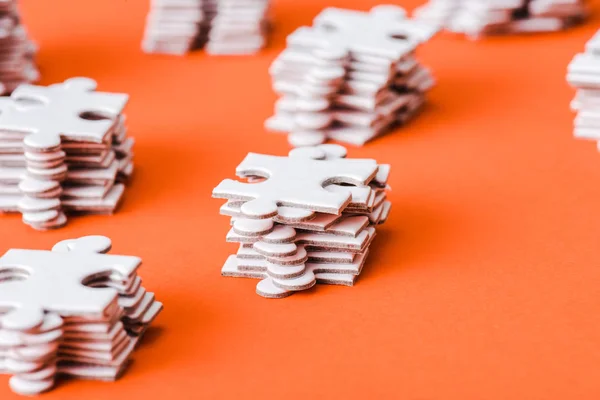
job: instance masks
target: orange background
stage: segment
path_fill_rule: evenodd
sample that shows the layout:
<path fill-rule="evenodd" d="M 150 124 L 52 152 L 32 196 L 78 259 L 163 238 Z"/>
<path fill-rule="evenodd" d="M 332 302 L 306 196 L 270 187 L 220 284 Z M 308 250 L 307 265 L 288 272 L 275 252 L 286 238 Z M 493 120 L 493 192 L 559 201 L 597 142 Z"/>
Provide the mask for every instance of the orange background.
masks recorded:
<path fill-rule="evenodd" d="M 439 82 L 425 111 L 407 127 L 362 148 L 350 148 L 351 157 L 373 157 L 392 164 L 392 215 L 374 242 L 370 258 L 355 288 L 320 286 L 284 300 L 265 300 L 254 293 L 256 281 L 220 277 L 220 267 L 236 246 L 224 243 L 229 220 L 217 212 L 222 201 L 211 199 L 211 190 L 221 179 L 233 177 L 235 167 L 248 151 L 282 155 L 289 151 L 285 136 L 266 133 L 262 127 L 275 102 L 267 70 L 271 61 L 283 49 L 285 36 L 329 5 L 368 9 L 376 0 L 275 0 L 276 30 L 272 47 L 255 57 L 211 57 L 199 52 L 182 58 L 143 54 L 140 50 L 147 1 L 23 0 L 24 21 L 39 46 L 43 84 L 55 83 L 76 75 L 96 78 L 100 90 L 130 93 L 127 113 L 131 136 L 136 138 L 136 173 L 121 209 L 116 215 L 72 218 L 66 228 L 41 234 L 22 224 L 18 215 L 0 217 L 2 248 L 49 249 L 58 240 L 90 234 L 104 234 L 114 239 L 113 253 L 142 256 L 144 282 L 167 307 L 133 358 L 136 362 L 117 383 L 68 381 L 43 397 L 47 399 L 170 399 L 295 398 L 460 399 L 598 399 L 600 395 L 600 206 L 600 157 L 593 144 L 573 139 L 569 103 L 574 93 L 565 80 L 567 64 L 598 28 L 598 15 L 585 25 L 563 33 L 535 36 L 491 38 L 476 43 L 443 33 L 421 49 L 419 58 L 432 68 Z M 5 376 L 0 377 L 0 399 L 13 399 Z M 399 2 L 412 10 L 418 0 Z"/>

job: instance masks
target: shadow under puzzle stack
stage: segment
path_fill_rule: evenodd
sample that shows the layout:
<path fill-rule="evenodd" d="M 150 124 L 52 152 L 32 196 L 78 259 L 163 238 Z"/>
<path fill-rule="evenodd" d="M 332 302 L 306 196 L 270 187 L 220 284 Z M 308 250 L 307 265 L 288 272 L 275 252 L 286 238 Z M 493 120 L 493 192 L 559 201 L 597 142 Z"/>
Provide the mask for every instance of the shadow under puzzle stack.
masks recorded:
<path fill-rule="evenodd" d="M 270 1 L 266 0 L 151 0 L 151 8 L 147 18 L 145 35 L 142 45 L 143 50 L 150 53 L 184 54 L 196 48 L 205 47 L 208 54 L 252 54 L 257 52 L 265 46 L 270 24 Z"/>
<path fill-rule="evenodd" d="M 586 51 L 575 56 L 568 68 L 567 80 L 571 86 L 577 88 L 577 93 L 575 98 L 571 104 L 571 108 L 577 112 L 574 129 L 574 134 L 576 138 L 591 140 L 598 142 L 600 147 L 600 30 L 595 35 L 586 45 Z"/>
<path fill-rule="evenodd" d="M 261 279 L 256 288 L 258 295 L 270 298 L 283 298 L 297 291 L 309 289 L 316 283 L 352 286 L 362 269 L 376 233 L 376 226 L 386 221 L 392 204 L 385 198 L 390 167 L 367 159 L 345 159 L 346 150 L 337 144 L 293 149 L 287 158 L 250 153 L 236 169 L 237 176 L 247 179 L 247 183 L 229 180 L 222 181 L 213 192 L 213 197 L 228 199 L 227 203 L 221 207 L 221 214 L 230 216 L 232 228 L 227 235 L 227 241 L 239 244 L 238 253 L 229 257 L 222 269 L 222 275 Z"/>
<path fill-rule="evenodd" d="M 584 0 L 430 0 L 427 4 L 416 9 L 414 13 L 414 18 L 443 27 L 453 32 L 465 34 L 473 38 L 488 34 L 498 34 L 546 32 L 562 30 L 580 22 L 586 17 L 587 13 Z"/>
<path fill-rule="evenodd" d="M 331 8 L 327 8 L 316 17 L 312 27 L 301 27 L 287 37 L 287 47 L 273 63 L 270 70 L 274 90 L 280 97 L 276 104 L 274 116 L 265 121 L 266 128 L 273 131 L 289 133 L 288 140 L 292 146 L 311 146 L 333 139 L 350 144 L 361 145 L 407 121 L 419 111 L 425 101 L 425 94 L 435 83 L 430 71 L 419 63 L 415 57 L 415 51 L 420 44 L 430 39 L 436 32 L 437 28 L 407 19 L 404 9 L 394 6 L 378 6 L 367 12 Z"/>
<path fill-rule="evenodd" d="M 12 92 L 19 84 L 33 82 L 39 80 L 39 73 L 34 62 L 34 57 L 37 50 L 35 44 L 30 40 L 24 27 L 21 23 L 21 19 L 17 6 L 17 1 L 7 0 L 0 2 L 0 94 L 4 94 Z"/>
<path fill-rule="evenodd" d="M 162 304 L 155 300 L 154 294 L 146 291 L 137 272 L 142 261 L 137 257 L 100 254 L 110 251 L 111 243 L 107 237 L 90 236 L 60 242 L 50 251 L 12 249 L 0 258 L 0 366 L 0 374 L 12 374 L 9 382 L 11 389 L 19 394 L 32 395 L 47 391 L 54 386 L 57 374 L 84 379 L 113 380 L 121 375 L 129 363 L 134 348 L 149 325 L 162 309 Z"/>
<path fill-rule="evenodd" d="M 51 85 L 47 87 L 28 85 L 19 86 L 10 97 L 0 99 L 0 211 L 7 212 L 21 212 L 25 223 L 39 230 L 61 227 L 67 222 L 65 213 L 91 213 L 110 214 L 117 208 L 125 189 L 124 183 L 133 172 L 133 138 L 128 138 L 123 110 L 129 98 L 124 94 L 94 92 L 97 83 L 87 78 L 72 78 L 60 84 Z"/>

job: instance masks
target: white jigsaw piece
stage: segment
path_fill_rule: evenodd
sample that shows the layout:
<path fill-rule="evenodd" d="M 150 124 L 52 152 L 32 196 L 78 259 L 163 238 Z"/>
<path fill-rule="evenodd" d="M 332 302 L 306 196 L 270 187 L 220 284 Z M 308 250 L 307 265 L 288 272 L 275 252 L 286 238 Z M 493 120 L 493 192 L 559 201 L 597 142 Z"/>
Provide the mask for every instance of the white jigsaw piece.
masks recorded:
<path fill-rule="evenodd" d="M 214 191 L 212 196 L 227 198 L 228 202 L 221 209 L 222 214 L 231 216 L 231 227 L 226 241 L 239 244 L 238 254 L 230 256 L 220 272 L 225 276 L 261 279 L 256 288 L 258 294 L 267 298 L 281 298 L 312 287 L 317 282 L 347 285 L 352 285 L 362 269 L 371 243 L 376 233 L 374 226 L 384 221 L 389 211 L 389 202 L 385 201 L 385 189 L 390 169 L 388 165 L 379 165 L 373 159 L 346 159 L 346 149 L 340 145 L 327 144 L 319 146 L 296 148 L 289 152 L 288 158 L 250 154 L 259 157 L 242 163 L 237 171 L 238 176 L 248 178 L 248 184 L 232 181 Z M 316 207 L 335 206 L 335 200 L 340 208 L 338 212 L 322 213 Z M 339 198 L 322 196 L 323 192 L 338 194 Z M 345 186 L 338 183 L 348 183 L 358 186 Z M 294 213 L 296 207 L 305 213 Z"/>
<path fill-rule="evenodd" d="M 333 8 L 326 8 L 314 21 L 314 27 L 302 27 L 288 37 L 288 43 L 319 48 L 325 50 L 330 49 L 338 52 L 342 49 L 349 53 L 365 54 L 394 59 L 398 59 L 415 50 L 420 41 L 411 37 L 410 30 L 407 22 L 405 10 L 400 7 L 389 5 L 373 7 L 369 13 L 358 11 Z"/>
<path fill-rule="evenodd" d="M 117 117 L 123 110 L 129 97 L 125 94 L 94 92 L 97 86 L 95 81 L 88 78 L 77 77 L 66 80 L 64 83 L 51 85 L 47 87 L 25 84 L 20 86 L 12 93 L 11 97 L 0 100 L 0 130 L 22 132 L 28 134 L 25 139 L 25 145 L 34 148 L 48 149 L 60 146 L 61 136 L 73 139 L 101 143 L 114 124 Z"/>
<path fill-rule="evenodd" d="M 376 40 L 382 41 L 387 37 L 395 42 L 405 40 L 420 43 L 426 42 L 432 38 L 440 29 L 430 24 L 410 19 L 404 9 L 395 5 L 378 5 L 370 10 L 369 14 L 359 11 L 334 8 L 327 8 L 314 19 L 314 26 L 319 27 L 333 27 L 344 32 L 344 34 L 351 32 L 357 37 L 364 37 L 364 35 L 357 35 L 362 27 L 370 29 L 362 33 L 372 34 L 373 46 Z"/>
<path fill-rule="evenodd" d="M 28 330 L 39 326 L 43 323 L 45 312 L 54 312 L 63 316 L 75 315 L 102 316 L 114 307 L 118 307 L 118 292 L 112 288 L 92 288 L 85 286 L 83 282 L 93 277 L 117 275 L 125 278 L 133 274 L 141 263 L 141 259 L 137 257 L 101 254 L 110 249 L 110 239 L 99 236 L 90 236 L 82 238 L 60 242 L 50 251 L 14 249 L 7 251 L 0 259 L 0 298 L 0 309 L 9 311 L 0 317 L 0 327 L 15 330 Z"/>
<path fill-rule="evenodd" d="M 213 197 L 230 199 L 247 200 L 241 207 L 242 213 L 248 218 L 270 218 L 278 215 L 278 206 L 288 206 L 302 208 L 330 214 L 340 214 L 341 210 L 351 201 L 351 192 L 340 191 L 332 192 L 324 189 L 326 185 L 345 183 L 358 186 L 364 186 L 374 178 L 378 171 L 377 163 L 358 162 L 342 159 L 325 162 L 303 157 L 280 157 L 250 153 L 236 169 L 236 174 L 241 177 L 254 176 L 260 176 L 267 179 L 254 183 L 246 183 L 227 179 L 220 183 L 213 191 Z"/>

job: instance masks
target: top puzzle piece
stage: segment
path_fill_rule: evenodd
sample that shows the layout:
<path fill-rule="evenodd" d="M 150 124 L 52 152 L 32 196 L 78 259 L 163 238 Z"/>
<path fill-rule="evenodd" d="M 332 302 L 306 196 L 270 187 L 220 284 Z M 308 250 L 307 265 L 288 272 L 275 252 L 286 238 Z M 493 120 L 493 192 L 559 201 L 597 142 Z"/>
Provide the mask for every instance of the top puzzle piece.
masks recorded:
<path fill-rule="evenodd" d="M 379 5 L 372 8 L 369 13 L 359 11 L 335 8 L 327 8 L 316 17 L 313 22 L 314 26 L 321 28 L 334 28 L 346 32 L 360 32 L 360 27 L 371 28 L 367 33 L 369 34 L 373 31 L 377 31 L 376 35 L 383 37 L 388 36 L 396 41 L 405 40 L 421 43 L 430 40 L 440 29 L 427 23 L 409 19 L 404 9 L 394 5 Z"/>
<path fill-rule="evenodd" d="M 101 276 L 116 275 L 126 278 L 135 272 L 141 261 L 138 257 L 98 254 L 110 248 L 110 240 L 103 237 L 92 236 L 73 240 L 60 242 L 53 251 L 11 249 L 0 258 L 0 282 L 0 310 L 10 310 L 7 314 L 0 316 L 0 327 L 18 330 L 28 330 L 39 326 L 44 320 L 44 312 L 54 312 L 61 315 L 73 315 L 102 316 L 112 307 L 117 307 L 118 292 L 112 288 L 91 288 L 84 285 L 87 279 Z"/>
<path fill-rule="evenodd" d="M 94 80 L 87 78 L 71 78 L 60 84 L 51 85 L 47 87 L 24 84 L 19 86 L 12 94 L 10 98 L 0 99 L 0 131 L 10 131 L 23 132 L 29 134 L 25 140 L 26 145 L 33 148 L 47 149 L 59 146 L 61 136 L 74 141 L 84 141 L 100 143 L 113 126 L 118 115 L 121 114 L 128 100 L 128 96 L 124 94 L 94 92 L 97 85 Z"/>
<path fill-rule="evenodd" d="M 427 34 L 426 25 L 407 20 L 405 11 L 400 7 L 389 5 L 373 7 L 369 13 L 335 8 L 327 8 L 315 18 L 313 27 L 302 27 L 288 36 L 288 43 L 292 45 L 314 47 L 326 51 L 330 50 L 338 55 L 340 50 L 350 53 L 370 55 L 392 59 L 399 59 L 415 50 L 418 44 L 426 37 L 431 37 L 438 29 L 434 27 L 428 27 L 431 33 Z M 418 23 L 421 27 L 418 35 L 416 27 Z"/>
<path fill-rule="evenodd" d="M 269 218 L 278 215 L 278 206 L 296 207 L 331 214 L 340 214 L 343 209 L 350 201 L 352 197 L 350 191 L 341 191 L 331 192 L 324 189 L 327 185 L 339 183 L 346 183 L 360 186 L 365 185 L 375 177 L 378 171 L 377 163 L 357 163 L 350 160 L 341 159 L 324 161 L 301 157 L 279 157 L 249 153 L 242 163 L 237 167 L 236 174 L 241 177 L 252 176 L 260 176 L 268 179 L 254 183 L 246 183 L 227 179 L 220 183 L 213 191 L 213 197 L 230 199 L 249 200 L 242 205 L 242 213 L 246 216 L 252 218 Z"/>

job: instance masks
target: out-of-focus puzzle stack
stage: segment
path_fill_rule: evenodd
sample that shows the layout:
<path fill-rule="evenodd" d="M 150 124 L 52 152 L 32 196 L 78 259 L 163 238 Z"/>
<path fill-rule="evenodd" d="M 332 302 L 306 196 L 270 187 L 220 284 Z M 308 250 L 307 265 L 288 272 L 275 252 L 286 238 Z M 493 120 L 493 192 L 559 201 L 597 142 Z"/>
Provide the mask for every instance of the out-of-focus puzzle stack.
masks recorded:
<path fill-rule="evenodd" d="M 565 29 L 584 20 L 587 15 L 587 11 L 584 0 L 430 0 L 428 3 L 416 9 L 414 13 L 415 18 L 447 29 L 453 32 L 465 34 L 473 38 L 491 34 L 501 34 L 547 32 L 557 31 Z"/>
<path fill-rule="evenodd" d="M 586 51 L 575 56 L 568 68 L 567 79 L 570 85 L 577 89 L 576 96 L 571 104 L 571 108 L 577 112 L 574 127 L 574 134 L 576 138 L 597 141 L 600 150 L 600 30 L 595 35 L 586 45 Z"/>
<path fill-rule="evenodd" d="M 228 199 L 221 209 L 221 214 L 230 216 L 232 227 L 227 236 L 227 241 L 240 244 L 238 253 L 229 257 L 222 269 L 222 275 L 261 279 L 256 290 L 259 295 L 270 298 L 283 298 L 295 292 L 308 289 L 316 283 L 322 283 L 352 286 L 363 268 L 372 241 L 376 233 L 376 226 L 386 221 L 392 204 L 385 197 L 390 166 L 367 159 L 345 159 L 346 149 L 335 144 L 293 149 L 287 158 L 250 153 L 236 169 L 236 174 L 248 182 L 225 180 L 213 190 L 213 197 Z"/>
<path fill-rule="evenodd" d="M 0 2 L 0 94 L 4 94 L 12 92 L 19 84 L 33 82 L 39 79 L 39 73 L 34 61 L 34 57 L 37 50 L 35 44 L 30 40 L 24 27 L 21 23 L 20 13 L 19 13 L 16 0 L 4 0 Z"/>
<path fill-rule="evenodd" d="M 268 32 L 270 28 L 269 12 L 270 2 L 266 0 L 205 0 L 213 9 L 214 17 L 210 19 L 210 27 L 207 40 L 206 51 L 210 54 L 251 54 L 256 53 L 265 46 Z"/>
<path fill-rule="evenodd" d="M 205 27 L 205 16 L 202 8 L 203 4 L 203 0 L 151 0 L 150 6 L 150 10 L 147 16 L 144 37 L 142 44 L 142 48 L 145 52 L 152 53 L 178 54 L 179 55 L 186 53 L 194 48 Z"/>
<path fill-rule="evenodd" d="M 123 111 L 129 97 L 124 94 L 95 92 L 96 82 L 87 78 L 73 78 L 62 83 L 44 87 L 25 84 L 18 87 L 10 97 L 0 98 L 0 212 L 21 212 L 25 223 L 40 230 L 62 227 L 66 222 L 65 213 L 93 213 L 110 214 L 116 209 L 124 193 L 124 183 L 133 172 L 133 138 L 128 138 Z"/>
<path fill-rule="evenodd" d="M 145 35 L 142 45 L 143 50 L 150 53 L 184 54 L 195 48 L 204 47 L 209 54 L 252 54 L 257 52 L 265 46 L 270 26 L 270 0 L 151 0 L 150 11 L 147 18 Z"/>
<path fill-rule="evenodd" d="M 369 12 L 365 12 L 333 8 L 327 8 L 314 19 L 312 27 L 300 27 L 287 38 L 287 47 L 273 63 L 270 70 L 275 91 L 280 97 L 275 106 L 275 114 L 265 122 L 265 127 L 272 131 L 289 133 L 288 139 L 292 146 L 312 146 L 325 142 L 328 138 L 356 145 L 361 145 L 407 121 L 419 111 L 424 102 L 426 93 L 435 83 L 429 70 L 419 63 L 415 56 L 416 48 L 435 34 L 438 29 L 428 24 L 407 19 L 405 11 L 397 6 L 384 5 L 375 7 Z"/>
<path fill-rule="evenodd" d="M 141 260 L 137 257 L 102 254 L 110 251 L 111 241 L 98 235 L 58 242 L 51 251 L 12 249 L 0 257 L 0 374 L 12 374 L 9 383 L 13 391 L 26 395 L 38 394 L 52 388 L 58 375 L 87 379 L 113 380 L 119 377 L 128 365 L 135 346 L 146 329 L 162 309 L 162 304 L 155 300 L 154 294 L 145 290 L 137 273 Z"/>

